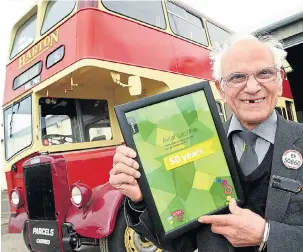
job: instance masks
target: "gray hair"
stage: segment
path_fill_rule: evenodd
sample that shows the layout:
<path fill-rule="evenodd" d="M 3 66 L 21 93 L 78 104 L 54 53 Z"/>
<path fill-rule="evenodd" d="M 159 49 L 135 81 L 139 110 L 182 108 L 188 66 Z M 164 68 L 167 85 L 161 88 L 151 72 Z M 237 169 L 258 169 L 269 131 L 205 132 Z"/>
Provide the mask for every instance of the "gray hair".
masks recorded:
<path fill-rule="evenodd" d="M 212 73 L 213 77 L 216 81 L 220 81 L 222 77 L 222 59 L 225 54 L 232 45 L 239 41 L 246 40 L 255 40 L 259 41 L 269 48 L 273 56 L 274 60 L 274 64 L 277 69 L 281 69 L 283 65 L 283 62 L 287 56 L 287 52 L 283 48 L 282 43 L 277 39 L 269 35 L 257 36 L 250 34 L 233 34 L 229 40 L 220 45 L 218 44 L 214 45 L 212 50 L 210 54 L 210 58 L 212 67 Z"/>

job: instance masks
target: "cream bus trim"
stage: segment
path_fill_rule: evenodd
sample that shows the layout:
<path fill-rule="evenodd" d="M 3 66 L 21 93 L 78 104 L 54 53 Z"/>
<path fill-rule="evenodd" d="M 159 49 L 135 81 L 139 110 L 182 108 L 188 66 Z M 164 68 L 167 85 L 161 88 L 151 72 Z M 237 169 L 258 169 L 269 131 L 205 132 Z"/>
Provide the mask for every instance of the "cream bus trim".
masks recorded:
<path fill-rule="evenodd" d="M 283 97 L 279 97 L 277 102 L 276 107 L 286 108 L 285 109 L 287 118 L 285 119 L 289 120 L 288 117 L 286 105 L 286 101 L 287 101 L 291 102 L 292 108 L 291 106 L 293 117 L 294 117 L 294 121 L 297 122 L 297 117 L 294 101 L 293 99 Z"/>
<path fill-rule="evenodd" d="M 40 135 L 39 105 L 37 106 L 39 98 L 46 95 L 47 88 L 49 88 L 57 81 L 69 75 L 73 72 L 83 67 L 91 66 L 106 69 L 110 71 L 115 71 L 129 75 L 136 75 L 145 78 L 165 83 L 169 89 L 173 89 L 202 81 L 202 79 L 192 77 L 169 72 L 165 72 L 157 70 L 143 68 L 135 66 L 125 65 L 118 63 L 97 60 L 95 59 L 84 59 L 63 70 L 36 86 L 32 89 L 33 115 L 33 142 L 32 147 L 25 150 L 20 153 L 7 162 L 5 162 L 5 171 L 9 171 L 11 169 L 11 165 L 23 158 L 35 152 L 44 152 L 42 151 L 55 152 L 69 151 L 73 150 L 78 151 L 83 149 L 103 147 L 119 145 L 123 141 L 113 109 L 109 109 L 113 134 L 113 140 L 105 140 L 101 142 L 93 142 L 77 143 L 69 145 L 51 146 L 43 146 Z M 107 94 L 106 98 L 108 101 L 109 107 L 113 108 L 114 102 L 114 98 Z M 215 99 L 219 99 L 218 95 L 214 92 Z M 31 92 L 22 93 L 22 97 Z M 9 106 L 13 101 L 6 105 Z M 21 97 L 19 95 L 18 101 Z"/>
<path fill-rule="evenodd" d="M 37 1 L 31 9 L 15 24 L 13 28 L 10 37 L 9 52 L 8 61 L 7 65 L 8 64 L 18 58 L 35 44 L 43 38 L 45 37 L 53 31 L 73 15 L 78 11 L 78 0 L 75 0 L 76 2 L 75 6 L 72 12 L 64 18 L 54 26 L 42 35 L 41 36 L 41 31 L 42 25 L 45 15 L 45 13 L 47 5 L 51 0 L 43 0 L 41 1 Z M 35 38 L 33 42 L 28 46 L 21 51 L 15 56 L 11 59 L 10 60 L 10 56 L 17 30 L 34 14 L 37 13 L 36 27 Z"/>

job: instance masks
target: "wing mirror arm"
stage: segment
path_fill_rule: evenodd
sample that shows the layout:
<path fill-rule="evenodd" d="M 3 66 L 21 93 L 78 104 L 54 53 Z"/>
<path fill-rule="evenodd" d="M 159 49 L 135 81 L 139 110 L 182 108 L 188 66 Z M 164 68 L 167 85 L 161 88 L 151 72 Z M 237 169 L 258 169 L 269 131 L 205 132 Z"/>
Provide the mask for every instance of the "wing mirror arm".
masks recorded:
<path fill-rule="evenodd" d="M 112 80 L 113 78 L 114 83 L 118 84 L 118 85 L 123 87 L 127 87 L 129 88 L 129 92 L 131 96 L 136 96 L 141 94 L 142 92 L 142 85 L 141 80 L 139 76 L 129 76 L 128 80 L 128 84 L 125 84 L 120 81 L 120 74 L 116 72 L 110 72 L 111 74 Z"/>

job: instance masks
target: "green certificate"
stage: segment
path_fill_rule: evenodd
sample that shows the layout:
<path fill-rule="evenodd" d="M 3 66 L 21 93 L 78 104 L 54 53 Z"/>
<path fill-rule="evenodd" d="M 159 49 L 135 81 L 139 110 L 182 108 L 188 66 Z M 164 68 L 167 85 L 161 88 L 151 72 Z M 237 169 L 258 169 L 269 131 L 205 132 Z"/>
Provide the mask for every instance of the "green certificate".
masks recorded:
<path fill-rule="evenodd" d="M 189 87 L 182 89 L 188 93 L 169 99 L 165 99 L 146 106 L 125 112 L 125 116 L 128 126 L 128 130 L 131 134 L 132 142 L 130 146 L 135 146 L 144 175 L 144 181 L 140 184 L 143 188 L 147 187 L 145 200 L 148 206 L 152 205 L 156 212 L 158 217 L 156 221 L 161 223 L 162 233 L 167 234 L 186 227 L 191 223 L 196 223 L 200 216 L 216 212 L 225 208 L 231 198 L 239 199 L 235 186 L 235 182 L 232 176 L 222 143 L 224 132 L 222 137 L 222 125 L 218 113 L 210 104 L 210 100 L 205 89 L 205 85 L 195 86 L 201 89 L 188 91 Z M 167 93 L 175 94 L 176 90 Z M 219 127 L 221 131 L 221 136 L 218 132 Z"/>

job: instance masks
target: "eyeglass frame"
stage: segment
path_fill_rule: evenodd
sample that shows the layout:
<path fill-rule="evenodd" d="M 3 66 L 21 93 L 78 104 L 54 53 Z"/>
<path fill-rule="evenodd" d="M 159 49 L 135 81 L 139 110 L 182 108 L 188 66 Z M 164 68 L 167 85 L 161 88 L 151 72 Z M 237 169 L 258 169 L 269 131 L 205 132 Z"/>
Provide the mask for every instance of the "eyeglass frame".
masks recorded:
<path fill-rule="evenodd" d="M 277 73 L 280 71 L 284 72 L 283 69 L 279 69 L 275 67 L 265 67 L 267 68 L 262 68 L 256 71 L 251 71 L 247 73 L 241 72 L 234 72 L 230 74 L 226 77 L 224 78 L 222 77 L 220 81 L 221 84 L 222 82 L 227 86 L 231 88 L 237 88 L 241 87 L 246 86 L 250 76 L 253 75 L 255 80 L 259 83 L 266 83 L 272 81 L 276 79 L 278 75 Z M 263 81 L 259 81 L 256 77 L 256 74 L 261 71 L 268 69 L 274 69 L 276 74 L 275 73 L 275 77 L 272 79 Z M 235 74 L 244 74 L 246 77 L 246 81 L 242 82 L 244 83 L 240 85 L 231 85 L 227 84 L 230 83 L 225 80 L 232 75 Z M 284 76 L 284 73 L 283 75 L 282 78 L 283 80 Z"/>

